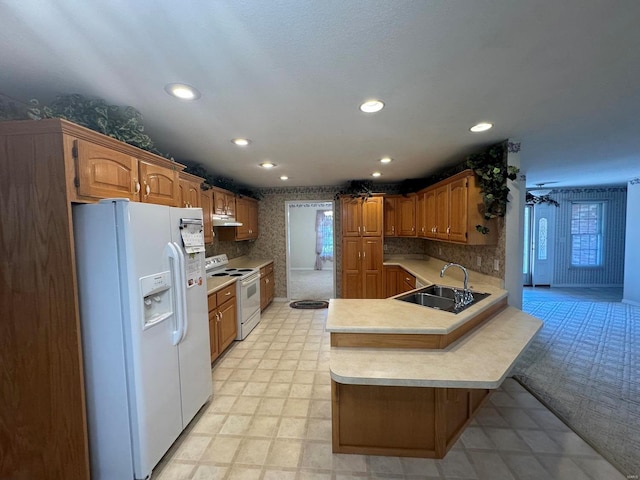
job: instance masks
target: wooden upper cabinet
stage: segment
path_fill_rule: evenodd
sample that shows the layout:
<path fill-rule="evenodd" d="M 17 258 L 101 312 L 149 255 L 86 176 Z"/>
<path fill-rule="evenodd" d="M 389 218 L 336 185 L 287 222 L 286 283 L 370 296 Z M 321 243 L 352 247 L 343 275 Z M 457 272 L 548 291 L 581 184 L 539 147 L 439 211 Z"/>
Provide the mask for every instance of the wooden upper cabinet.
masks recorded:
<path fill-rule="evenodd" d="M 396 214 L 397 196 L 384 196 L 384 202 L 383 215 L 384 233 L 383 231 L 385 237 L 389 237 L 396 236 Z"/>
<path fill-rule="evenodd" d="M 405 195 L 406 196 L 398 195 L 384 196 L 384 236 L 412 237 L 416 237 L 416 200 L 417 196 L 415 194 Z"/>
<path fill-rule="evenodd" d="M 439 187 L 435 190 L 435 204 L 436 208 L 435 217 L 435 238 L 447 240 L 448 239 L 449 219 L 449 184 L 446 184 Z"/>
<path fill-rule="evenodd" d="M 467 220 L 468 210 L 468 178 L 462 178 L 450 183 L 449 188 L 449 240 L 457 242 L 467 242 L 467 232 L 468 224 Z"/>
<path fill-rule="evenodd" d="M 205 243 L 212 243 L 214 238 L 214 234 L 212 222 L 213 202 L 213 194 L 212 190 L 200 191 L 200 205 L 203 211 L 203 219 L 204 239 Z"/>
<path fill-rule="evenodd" d="M 383 232 L 383 197 L 377 196 L 364 199 L 359 198 L 341 197 L 341 216 L 343 236 L 382 236 Z"/>
<path fill-rule="evenodd" d="M 424 236 L 428 238 L 435 238 L 436 234 L 436 194 L 435 190 L 430 190 L 424 193 L 424 218 L 425 232 Z"/>
<path fill-rule="evenodd" d="M 258 236 L 258 201 L 252 198 L 246 197 L 242 197 L 235 200 L 235 217 L 238 222 L 242 223 L 242 226 L 234 227 L 222 227 L 217 230 L 220 239 L 227 241 L 239 241 L 256 239 Z"/>
<path fill-rule="evenodd" d="M 178 207 L 201 207 L 200 194 L 200 186 L 203 180 L 202 178 L 183 172 L 179 172 L 179 198 Z"/>
<path fill-rule="evenodd" d="M 219 215 L 227 215 L 233 217 L 236 215 L 235 199 L 235 195 L 228 191 L 217 188 L 213 188 L 214 200 L 214 214 Z"/>
<path fill-rule="evenodd" d="M 370 197 L 362 200 L 362 236 L 382 236 L 383 232 L 383 197 Z"/>
<path fill-rule="evenodd" d="M 139 161 L 139 169 L 141 188 L 141 201 L 147 203 L 151 203 L 170 206 L 177 206 L 179 202 L 179 178 L 177 170 L 146 162 L 147 161 Z"/>
<path fill-rule="evenodd" d="M 103 198 L 128 198 L 134 201 L 139 201 L 140 184 L 138 178 L 138 160 L 134 157 L 84 140 L 78 139 L 73 142 L 73 154 L 76 164 L 76 186 L 79 195 L 88 197 Z"/>
<path fill-rule="evenodd" d="M 396 215 L 397 235 L 404 237 L 416 237 L 416 195 L 412 194 L 407 196 L 401 196 L 396 199 L 397 211 Z"/>
<path fill-rule="evenodd" d="M 481 190 L 477 176 L 470 170 L 465 170 L 418 193 L 424 197 L 422 201 L 424 207 L 422 212 L 418 214 L 424 217 L 425 233 L 419 232 L 420 237 L 473 245 L 483 245 L 496 244 L 498 235 L 496 219 L 488 220 L 484 219 L 484 207 Z M 477 224 L 487 228 L 489 232 L 483 234 L 476 229 Z"/>

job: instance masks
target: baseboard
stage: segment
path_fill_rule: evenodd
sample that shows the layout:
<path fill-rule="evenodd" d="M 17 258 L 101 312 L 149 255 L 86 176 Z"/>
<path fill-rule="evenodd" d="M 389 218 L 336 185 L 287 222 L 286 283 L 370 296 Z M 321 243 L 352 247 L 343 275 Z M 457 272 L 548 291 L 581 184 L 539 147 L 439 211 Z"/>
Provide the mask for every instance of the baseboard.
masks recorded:
<path fill-rule="evenodd" d="M 640 306 L 640 302 L 635 301 L 626 299 L 623 298 L 621 301 L 622 303 L 634 306 Z"/>
<path fill-rule="evenodd" d="M 549 287 L 554 288 L 560 287 L 563 288 L 618 288 L 622 288 L 624 284 L 553 284 Z"/>

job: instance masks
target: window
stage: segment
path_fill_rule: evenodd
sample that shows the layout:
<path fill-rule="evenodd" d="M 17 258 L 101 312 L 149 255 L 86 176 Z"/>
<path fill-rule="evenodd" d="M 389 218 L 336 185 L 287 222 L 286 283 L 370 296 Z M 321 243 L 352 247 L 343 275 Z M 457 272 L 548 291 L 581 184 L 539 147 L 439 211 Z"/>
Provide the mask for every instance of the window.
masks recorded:
<path fill-rule="evenodd" d="M 571 265 L 581 267 L 602 266 L 602 231 L 604 208 L 604 202 L 579 202 L 574 202 L 571 207 Z"/>

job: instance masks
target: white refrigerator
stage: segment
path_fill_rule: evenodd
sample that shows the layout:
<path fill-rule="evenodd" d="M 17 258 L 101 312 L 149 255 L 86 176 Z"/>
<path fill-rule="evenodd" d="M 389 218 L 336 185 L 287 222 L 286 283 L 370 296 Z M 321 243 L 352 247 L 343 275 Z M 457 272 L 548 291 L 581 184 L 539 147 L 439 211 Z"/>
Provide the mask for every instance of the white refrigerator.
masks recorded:
<path fill-rule="evenodd" d="M 212 393 L 202 218 L 202 210 L 198 208 L 177 208 L 112 199 L 95 204 L 73 206 L 73 217 L 84 365 L 92 480 L 116 480 L 145 479 Z"/>

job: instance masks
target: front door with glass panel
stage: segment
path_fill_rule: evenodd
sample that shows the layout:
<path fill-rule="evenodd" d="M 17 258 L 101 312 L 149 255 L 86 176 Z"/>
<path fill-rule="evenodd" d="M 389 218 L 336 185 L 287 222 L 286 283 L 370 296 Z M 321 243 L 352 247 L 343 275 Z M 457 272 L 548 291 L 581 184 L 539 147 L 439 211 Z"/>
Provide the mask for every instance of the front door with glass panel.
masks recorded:
<path fill-rule="evenodd" d="M 554 234 L 555 207 L 547 204 L 537 204 L 533 207 L 532 224 L 531 232 L 533 233 L 530 252 L 531 278 L 531 283 L 533 286 L 540 285 L 550 285 L 553 281 Z"/>

